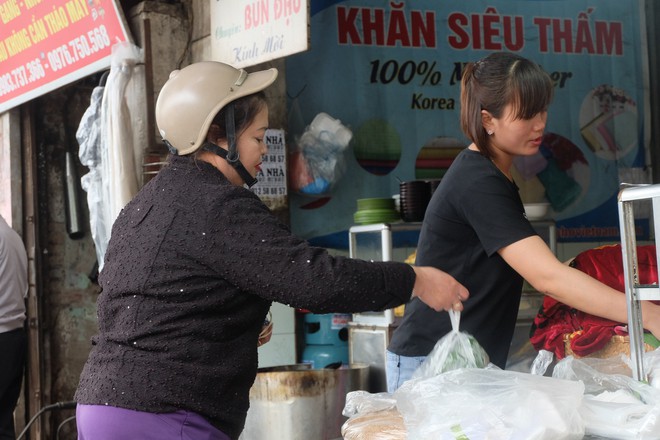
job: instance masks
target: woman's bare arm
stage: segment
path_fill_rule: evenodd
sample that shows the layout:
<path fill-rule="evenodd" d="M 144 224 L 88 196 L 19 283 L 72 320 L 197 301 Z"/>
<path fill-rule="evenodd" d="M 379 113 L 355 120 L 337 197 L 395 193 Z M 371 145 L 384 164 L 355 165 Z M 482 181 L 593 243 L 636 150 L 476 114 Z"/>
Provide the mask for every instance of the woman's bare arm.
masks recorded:
<path fill-rule="evenodd" d="M 541 238 L 537 236 L 531 236 L 498 250 L 503 259 L 538 291 L 574 308 L 593 315 L 624 323 L 628 321 L 626 298 L 624 294 L 611 288 L 585 273 L 560 262 Z M 660 307 L 644 300 L 641 304 L 642 310 L 643 326 L 657 337 L 660 337 Z"/>

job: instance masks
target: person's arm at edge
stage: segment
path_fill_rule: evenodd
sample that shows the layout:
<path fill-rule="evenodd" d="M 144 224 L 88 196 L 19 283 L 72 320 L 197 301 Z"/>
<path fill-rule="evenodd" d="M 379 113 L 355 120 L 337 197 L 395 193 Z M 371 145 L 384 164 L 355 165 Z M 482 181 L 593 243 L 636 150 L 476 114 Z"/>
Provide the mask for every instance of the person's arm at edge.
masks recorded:
<path fill-rule="evenodd" d="M 623 323 L 628 321 L 626 298 L 624 294 L 604 284 L 592 277 L 559 261 L 546 244 L 539 236 L 531 236 L 516 242 L 503 248 L 498 251 L 504 260 L 536 289 L 540 292 L 550 296 L 556 300 L 587 313 Z M 660 307 L 646 301 L 641 301 L 643 324 L 644 328 L 652 332 L 656 337 L 660 337 Z"/>

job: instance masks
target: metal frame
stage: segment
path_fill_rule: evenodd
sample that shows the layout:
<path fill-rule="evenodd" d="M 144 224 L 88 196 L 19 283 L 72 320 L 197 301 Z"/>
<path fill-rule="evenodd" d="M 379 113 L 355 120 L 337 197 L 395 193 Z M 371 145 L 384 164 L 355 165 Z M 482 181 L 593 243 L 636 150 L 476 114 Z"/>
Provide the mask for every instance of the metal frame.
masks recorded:
<path fill-rule="evenodd" d="M 648 381 L 643 362 L 644 347 L 642 317 L 640 301 L 649 300 L 660 300 L 660 289 L 658 285 L 640 285 L 637 270 L 638 264 L 636 235 L 635 231 L 633 202 L 646 201 L 651 201 L 652 205 L 654 238 L 656 246 L 656 264 L 660 264 L 660 249 L 657 245 L 656 231 L 660 231 L 660 184 L 646 185 L 638 185 L 622 184 L 618 196 L 618 206 L 621 237 L 621 242 L 628 321 L 633 378 L 637 380 Z"/>

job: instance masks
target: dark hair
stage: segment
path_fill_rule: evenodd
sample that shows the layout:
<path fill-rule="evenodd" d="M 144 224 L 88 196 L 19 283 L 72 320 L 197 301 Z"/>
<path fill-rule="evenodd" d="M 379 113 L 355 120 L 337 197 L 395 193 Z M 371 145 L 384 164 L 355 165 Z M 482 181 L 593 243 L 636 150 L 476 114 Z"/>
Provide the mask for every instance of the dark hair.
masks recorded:
<path fill-rule="evenodd" d="M 232 101 L 234 109 L 234 116 L 236 136 L 238 138 L 243 131 L 251 124 L 256 116 L 267 104 L 266 94 L 262 91 L 242 97 Z M 218 139 L 227 139 L 226 126 L 225 119 L 228 107 L 229 106 L 225 106 L 217 113 L 212 122 L 207 139 L 214 142 Z M 213 139 L 208 139 L 210 137 Z"/>
<path fill-rule="evenodd" d="M 548 74 L 537 64 L 518 55 L 506 52 L 497 52 L 489 55 L 481 60 L 466 66 L 461 81 L 461 127 L 464 133 L 477 147 L 484 156 L 492 157 L 488 134 L 483 126 L 481 111 L 486 110 L 496 118 L 501 118 L 505 107 L 512 103 L 515 119 L 530 119 L 540 112 L 547 111 L 553 96 L 553 84 Z"/>

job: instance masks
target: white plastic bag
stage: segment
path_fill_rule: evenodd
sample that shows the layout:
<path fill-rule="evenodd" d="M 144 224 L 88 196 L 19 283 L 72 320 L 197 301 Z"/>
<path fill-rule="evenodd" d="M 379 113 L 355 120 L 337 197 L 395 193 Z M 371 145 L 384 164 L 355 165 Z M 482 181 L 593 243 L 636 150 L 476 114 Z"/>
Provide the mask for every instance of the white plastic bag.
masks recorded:
<path fill-rule="evenodd" d="M 584 424 L 578 412 L 584 389 L 582 383 L 518 372 L 501 370 L 493 366 L 486 369 L 458 369 L 425 379 L 414 379 L 406 382 L 394 393 L 399 411 L 404 419 L 409 439 L 422 440 L 454 440 L 459 439 L 482 440 L 557 440 L 582 439 L 584 435 Z"/>
<path fill-rule="evenodd" d="M 604 359 L 586 358 L 576 359 L 570 356 L 559 361 L 553 370 L 553 377 L 577 381 L 585 385 L 585 395 L 579 411 L 585 422 L 585 430 L 587 434 L 622 440 L 656 440 L 660 438 L 660 391 L 650 385 L 632 378 L 627 364 L 628 358 L 622 355 Z"/>
<path fill-rule="evenodd" d="M 347 393 L 343 415 L 350 418 L 342 425 L 341 432 L 344 440 L 404 440 L 408 438 L 403 420 L 396 409 L 396 402 L 390 393 L 372 393 L 357 390 Z"/>
<path fill-rule="evenodd" d="M 489 362 L 489 358 L 487 354 L 474 337 L 465 332 L 459 332 L 460 317 L 460 313 L 450 309 L 449 313 L 452 326 L 452 331 L 441 338 L 436 344 L 433 349 L 416 371 L 412 374 L 412 379 L 420 379 L 429 378 L 445 372 L 461 368 L 483 368 L 487 366 Z"/>
<path fill-rule="evenodd" d="M 530 370 L 531 374 L 540 375 L 544 375 L 554 360 L 554 353 L 550 351 L 546 350 L 539 350 L 531 366 Z"/>
<path fill-rule="evenodd" d="M 342 414 L 347 418 L 359 413 L 367 413 L 390 409 L 394 409 L 396 405 L 396 402 L 391 393 L 384 392 L 380 393 L 372 393 L 362 390 L 347 392 L 345 405 Z"/>
<path fill-rule="evenodd" d="M 652 351 L 645 352 L 643 355 L 643 363 L 645 372 L 647 372 L 648 376 L 649 384 L 655 388 L 660 390 L 660 348 Z M 632 367 L 630 358 L 626 358 L 630 365 L 632 369 Z"/>

